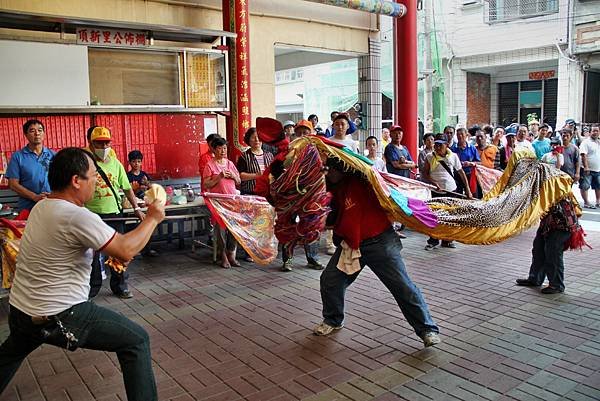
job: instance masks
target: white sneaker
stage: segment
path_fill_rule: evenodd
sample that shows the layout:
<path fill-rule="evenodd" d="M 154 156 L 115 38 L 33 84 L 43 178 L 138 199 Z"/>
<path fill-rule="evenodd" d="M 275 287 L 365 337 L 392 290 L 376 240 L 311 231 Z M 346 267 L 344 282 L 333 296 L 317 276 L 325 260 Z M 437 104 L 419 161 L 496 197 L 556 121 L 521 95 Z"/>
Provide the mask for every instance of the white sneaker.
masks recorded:
<path fill-rule="evenodd" d="M 423 342 L 425 347 L 428 347 L 441 343 L 441 340 L 438 334 L 434 332 L 426 332 L 422 337 Z"/>
<path fill-rule="evenodd" d="M 328 255 L 332 255 L 335 254 L 337 248 L 335 246 L 331 246 L 327 248 L 326 252 Z"/>
<path fill-rule="evenodd" d="M 315 327 L 313 331 L 315 335 L 321 336 L 325 336 L 330 334 L 334 331 L 343 328 L 343 325 L 337 326 L 332 326 L 324 322 L 321 323 Z"/>

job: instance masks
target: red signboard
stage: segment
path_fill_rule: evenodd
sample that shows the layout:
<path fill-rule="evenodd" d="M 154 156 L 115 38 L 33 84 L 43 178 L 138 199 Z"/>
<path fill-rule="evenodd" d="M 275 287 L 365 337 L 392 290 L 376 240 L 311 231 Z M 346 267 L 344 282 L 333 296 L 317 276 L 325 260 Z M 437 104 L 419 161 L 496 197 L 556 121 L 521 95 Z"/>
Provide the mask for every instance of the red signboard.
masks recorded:
<path fill-rule="evenodd" d="M 530 72 L 529 75 L 529 79 L 532 80 L 544 80 L 552 78 L 554 78 L 556 74 L 555 70 L 549 70 L 547 71 L 540 71 Z"/>

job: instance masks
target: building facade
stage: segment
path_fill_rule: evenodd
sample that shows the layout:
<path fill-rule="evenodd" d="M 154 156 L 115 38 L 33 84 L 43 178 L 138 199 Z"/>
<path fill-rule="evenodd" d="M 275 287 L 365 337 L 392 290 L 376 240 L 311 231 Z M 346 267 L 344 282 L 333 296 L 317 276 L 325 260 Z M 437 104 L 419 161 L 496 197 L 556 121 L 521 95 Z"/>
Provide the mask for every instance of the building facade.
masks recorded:
<path fill-rule="evenodd" d="M 579 85 L 579 97 L 572 100 L 577 104 L 578 99 L 581 106 L 581 121 L 585 123 L 600 122 L 600 6 L 600 1 L 581 0 L 573 2 L 573 14 L 571 30 L 573 34 L 569 41 L 569 45 L 576 61 L 582 68 L 573 70 L 574 79 Z"/>
<path fill-rule="evenodd" d="M 226 131 L 223 115 L 228 113 L 232 99 L 228 99 L 227 47 L 223 46 L 229 36 L 223 26 L 223 0 L 102 0 L 91 2 L 75 0 L 50 0 L 46 1 L 0 0 L 0 12 L 26 14 L 30 21 L 26 22 L 14 15 L 0 27 L 0 54 L 5 61 L 0 69 L 0 85 L 4 88 L 0 97 L 0 151 L 8 155 L 25 144 L 19 127 L 28 117 L 40 118 L 48 127 L 48 140 L 51 148 L 85 145 L 85 129 L 94 124 L 107 125 L 115 135 L 114 145 L 121 160 L 133 148 L 143 148 L 149 172 L 174 178 L 196 175 L 198 148 L 207 134 Z M 275 83 L 276 63 L 284 66 L 307 50 L 316 50 L 325 60 L 331 54 L 369 56 L 371 35 L 378 31 L 378 15 L 299 0 L 280 2 L 264 0 L 243 1 L 248 7 L 249 51 L 250 71 L 248 84 L 251 89 L 251 121 L 260 116 L 275 116 Z M 95 27 L 102 27 L 115 42 L 104 46 L 104 38 Z M 125 34 L 135 46 L 136 33 L 141 36 L 137 48 L 125 49 Z M 285 52 L 276 53 L 277 49 L 289 49 Z"/>
<path fill-rule="evenodd" d="M 579 66 L 568 58 L 570 2 L 563 0 L 496 0 L 492 1 L 461 0 L 444 2 L 434 2 L 437 38 L 443 49 L 444 81 L 448 114 L 454 117 L 454 121 L 466 125 L 489 123 L 507 125 L 513 122 L 527 123 L 528 117 L 535 113 L 538 120 L 547 122 L 552 126 L 561 125 L 565 118 L 578 118 L 582 115 L 570 101 L 578 95 L 573 93 L 572 82 Z"/>

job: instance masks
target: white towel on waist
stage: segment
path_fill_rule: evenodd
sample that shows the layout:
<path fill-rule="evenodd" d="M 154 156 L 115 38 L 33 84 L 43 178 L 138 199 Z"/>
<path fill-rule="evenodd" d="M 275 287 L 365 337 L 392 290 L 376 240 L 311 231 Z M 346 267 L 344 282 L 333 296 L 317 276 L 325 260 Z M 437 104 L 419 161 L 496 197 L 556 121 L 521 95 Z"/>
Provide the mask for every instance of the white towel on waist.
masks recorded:
<path fill-rule="evenodd" d="M 338 261 L 337 268 L 341 271 L 349 275 L 351 275 L 361 270 L 359 259 L 360 261 L 361 253 L 359 249 L 353 249 L 344 241 L 341 242 L 342 251 Z"/>

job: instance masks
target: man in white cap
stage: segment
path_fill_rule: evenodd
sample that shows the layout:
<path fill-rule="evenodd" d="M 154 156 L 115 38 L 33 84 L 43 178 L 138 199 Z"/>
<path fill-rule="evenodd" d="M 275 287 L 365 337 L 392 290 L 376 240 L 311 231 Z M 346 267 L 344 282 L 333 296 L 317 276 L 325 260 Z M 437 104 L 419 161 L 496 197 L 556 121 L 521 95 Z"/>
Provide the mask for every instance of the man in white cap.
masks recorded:
<path fill-rule="evenodd" d="M 288 120 L 283 123 L 284 131 L 284 132 L 286 136 L 290 141 L 293 136 L 294 136 L 294 132 L 295 124 L 293 121 L 289 120 Z"/>

